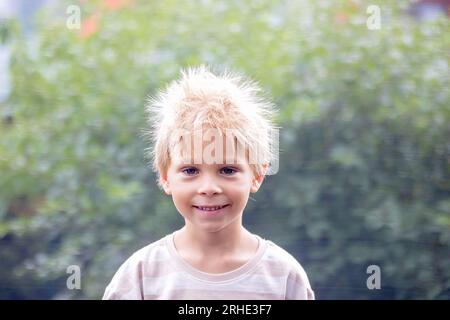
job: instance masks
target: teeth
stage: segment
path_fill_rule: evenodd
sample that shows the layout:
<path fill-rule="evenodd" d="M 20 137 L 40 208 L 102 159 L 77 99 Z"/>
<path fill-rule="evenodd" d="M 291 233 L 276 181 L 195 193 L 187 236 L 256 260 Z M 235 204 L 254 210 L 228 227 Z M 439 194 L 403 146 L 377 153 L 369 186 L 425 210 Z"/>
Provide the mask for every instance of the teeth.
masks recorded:
<path fill-rule="evenodd" d="M 197 207 L 201 210 L 208 211 L 212 211 L 220 209 L 224 207 L 225 206 L 218 206 L 214 207 Z"/>

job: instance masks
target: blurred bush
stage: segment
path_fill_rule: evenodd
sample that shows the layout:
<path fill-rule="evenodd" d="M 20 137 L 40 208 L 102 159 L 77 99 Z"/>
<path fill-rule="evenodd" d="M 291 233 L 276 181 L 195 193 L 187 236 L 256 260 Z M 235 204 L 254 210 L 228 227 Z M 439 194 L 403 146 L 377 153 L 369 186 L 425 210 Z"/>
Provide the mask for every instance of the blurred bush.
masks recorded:
<path fill-rule="evenodd" d="M 81 1 L 82 25 L 80 31 L 66 28 L 66 7 L 62 5 L 41 14 L 38 33 L 30 39 L 14 33 L 12 67 L 13 91 L 4 109 L 0 132 L 0 260 L 0 298 L 99 298 L 119 265 L 134 251 L 181 226 L 183 222 L 169 198 L 156 188 L 155 177 L 146 164 L 143 154 L 148 145 L 141 135 L 146 126 L 143 108 L 148 94 L 154 93 L 177 75 L 180 67 L 204 63 L 240 71 L 259 81 L 280 106 L 280 172 L 268 179 L 245 211 L 244 220 L 249 229 L 285 247 L 299 259 L 305 268 L 319 299 L 450 298 L 450 160 L 449 23 L 445 18 L 419 24 L 407 16 L 408 1 L 378 1 L 382 11 L 381 30 L 369 30 L 366 26 L 368 1 L 273 2 L 265 0 L 245 2 L 231 1 L 225 3 L 181 1 L 148 2 L 137 1 Z M 68 265 L 80 265 L 82 274 L 82 290 L 67 290 Z M 381 268 L 381 290 L 367 290 L 367 267 L 373 263 Z"/>

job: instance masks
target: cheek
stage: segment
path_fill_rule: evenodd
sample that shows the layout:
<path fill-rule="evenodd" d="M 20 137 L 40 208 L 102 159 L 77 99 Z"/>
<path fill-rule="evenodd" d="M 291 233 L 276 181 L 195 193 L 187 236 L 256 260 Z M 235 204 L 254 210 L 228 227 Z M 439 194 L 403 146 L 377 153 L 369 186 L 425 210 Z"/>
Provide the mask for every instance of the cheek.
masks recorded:
<path fill-rule="evenodd" d="M 236 182 L 232 184 L 232 188 L 230 188 L 232 192 L 236 192 L 243 193 L 250 192 L 250 190 L 252 185 L 251 180 L 247 179 L 244 179 L 240 181 L 236 181 Z"/>
<path fill-rule="evenodd" d="M 177 196 L 173 196 L 172 198 L 174 206 L 181 215 L 184 216 L 188 213 L 190 208 L 190 204 L 189 199 L 183 197 Z"/>
<path fill-rule="evenodd" d="M 250 185 L 244 183 L 242 184 L 234 185 L 233 187 L 228 189 L 227 192 L 228 197 L 233 199 L 234 201 L 241 202 L 246 202 L 249 196 L 250 192 Z"/>
<path fill-rule="evenodd" d="M 184 201 L 190 197 L 189 194 L 189 192 L 185 189 L 184 189 L 177 188 L 172 191 L 172 196 L 174 200 L 174 201 L 179 202 Z"/>
<path fill-rule="evenodd" d="M 174 204 L 178 207 L 182 207 L 186 208 L 186 206 L 190 206 L 193 197 L 195 193 L 195 188 L 192 188 L 192 186 L 188 186 L 184 184 L 177 184 L 177 187 L 173 188 L 172 191 L 172 197 Z"/>

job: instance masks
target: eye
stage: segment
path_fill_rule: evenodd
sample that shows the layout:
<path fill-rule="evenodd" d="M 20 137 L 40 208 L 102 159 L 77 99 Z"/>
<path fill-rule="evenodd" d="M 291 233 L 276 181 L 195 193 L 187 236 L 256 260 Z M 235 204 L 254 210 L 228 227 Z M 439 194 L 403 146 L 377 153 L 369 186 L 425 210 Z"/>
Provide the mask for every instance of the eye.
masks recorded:
<path fill-rule="evenodd" d="M 197 169 L 193 167 L 188 167 L 190 168 L 186 168 L 182 170 L 182 172 L 188 175 L 195 175 L 193 174 L 197 173 L 198 170 Z"/>
<path fill-rule="evenodd" d="M 225 167 L 221 169 L 221 172 L 224 172 L 225 175 L 231 175 L 235 173 L 236 172 L 238 171 L 233 168 L 229 167 Z"/>

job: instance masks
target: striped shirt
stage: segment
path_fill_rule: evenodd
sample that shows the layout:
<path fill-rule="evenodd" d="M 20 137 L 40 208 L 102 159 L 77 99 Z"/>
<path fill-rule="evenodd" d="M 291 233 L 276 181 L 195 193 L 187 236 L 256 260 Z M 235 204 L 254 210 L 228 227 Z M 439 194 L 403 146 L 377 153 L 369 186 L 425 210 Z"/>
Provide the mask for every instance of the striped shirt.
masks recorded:
<path fill-rule="evenodd" d="M 136 252 L 122 264 L 107 287 L 104 294 L 103 299 L 107 300 L 122 299 L 145 300 L 149 299 L 216 300 L 258 300 L 262 299 L 277 300 L 314 300 L 314 295 L 305 271 L 296 259 L 286 251 L 272 242 L 255 235 L 260 243 L 256 253 L 249 261 L 242 266 L 229 272 L 217 274 L 205 273 L 188 264 L 179 254 L 176 249 L 173 241 L 174 232 L 157 241 L 152 243 Z"/>

